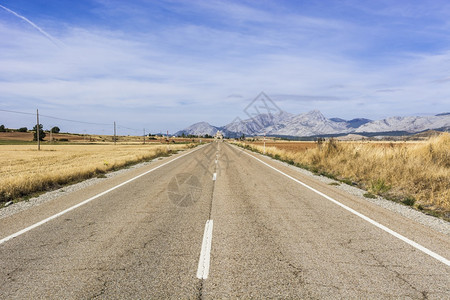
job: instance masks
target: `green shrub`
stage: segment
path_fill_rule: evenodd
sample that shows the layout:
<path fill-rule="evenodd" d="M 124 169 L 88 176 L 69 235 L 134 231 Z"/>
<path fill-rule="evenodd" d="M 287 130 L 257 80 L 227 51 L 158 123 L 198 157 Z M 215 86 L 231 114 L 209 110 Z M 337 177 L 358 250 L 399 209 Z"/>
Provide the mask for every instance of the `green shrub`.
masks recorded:
<path fill-rule="evenodd" d="M 364 196 L 364 197 L 373 199 L 377 197 L 373 194 L 371 193 L 366 193 L 362 195 Z"/>
<path fill-rule="evenodd" d="M 391 188 L 391 186 L 386 184 L 386 182 L 382 179 L 378 179 L 376 180 L 371 182 L 370 191 L 371 192 L 376 195 L 380 195 L 384 194 L 390 190 Z"/>
<path fill-rule="evenodd" d="M 406 197 L 402 202 L 404 204 L 409 206 L 413 206 L 415 204 L 416 200 L 414 197 L 410 196 Z"/>

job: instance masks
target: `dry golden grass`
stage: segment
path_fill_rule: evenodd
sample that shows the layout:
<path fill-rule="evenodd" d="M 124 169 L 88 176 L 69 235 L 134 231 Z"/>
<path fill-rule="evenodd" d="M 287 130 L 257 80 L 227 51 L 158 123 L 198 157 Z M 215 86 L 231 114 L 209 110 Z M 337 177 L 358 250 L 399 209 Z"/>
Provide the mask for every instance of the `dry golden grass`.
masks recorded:
<path fill-rule="evenodd" d="M 430 209 L 444 212 L 444 215 L 449 215 L 450 209 L 450 134 L 444 133 L 425 142 L 417 143 L 389 143 L 381 145 L 364 142 L 342 142 L 332 141 L 301 151 L 292 151 L 279 149 L 275 147 L 266 147 L 266 153 L 272 156 L 309 169 L 315 172 L 338 178 L 355 182 L 372 193 L 381 195 L 402 201 L 416 201 L 416 207 Z M 246 145 L 254 150 L 262 152 L 263 147 L 259 145 Z"/>
<path fill-rule="evenodd" d="M 88 178 L 141 161 L 168 154 L 168 146 L 173 151 L 184 149 L 192 146 L 187 144 L 179 145 L 139 145 L 46 145 L 41 151 L 37 151 L 35 145 L 8 145 L 0 146 L 0 203 L 54 187 Z"/>
<path fill-rule="evenodd" d="M 267 148 L 268 147 L 276 147 L 277 149 L 291 151 L 301 151 L 312 148 L 316 148 L 317 146 L 316 142 L 310 141 L 268 141 L 265 143 Z M 262 141 L 258 141 L 256 142 L 251 143 L 253 144 L 263 146 L 264 142 Z"/>

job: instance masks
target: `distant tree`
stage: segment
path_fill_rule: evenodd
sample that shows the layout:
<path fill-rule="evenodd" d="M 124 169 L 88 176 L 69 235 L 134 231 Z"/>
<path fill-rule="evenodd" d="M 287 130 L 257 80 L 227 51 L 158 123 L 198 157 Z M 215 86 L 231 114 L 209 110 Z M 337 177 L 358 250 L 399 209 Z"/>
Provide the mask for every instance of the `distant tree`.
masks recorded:
<path fill-rule="evenodd" d="M 317 139 L 318 148 L 321 149 L 322 149 L 322 146 L 325 141 L 325 138 L 321 137 L 320 137 L 318 138 Z"/>
<path fill-rule="evenodd" d="M 181 136 L 183 137 L 181 138 L 185 138 L 186 136 L 184 132 L 183 132 Z"/>
<path fill-rule="evenodd" d="M 245 134 L 241 134 L 243 135 L 239 138 L 242 140 L 245 140 Z"/>
<path fill-rule="evenodd" d="M 18 131 L 19 132 L 27 132 L 28 131 L 27 127 L 21 127 L 23 128 L 19 128 Z"/>
<path fill-rule="evenodd" d="M 42 141 L 45 137 L 46 135 L 43 129 L 43 125 L 41 124 L 39 124 L 39 140 L 41 140 Z M 37 141 L 37 127 L 36 124 L 33 128 L 34 133 L 33 140 L 33 141 Z"/>
<path fill-rule="evenodd" d="M 6 129 L 4 125 L 0 125 L 0 132 L 6 132 Z"/>
<path fill-rule="evenodd" d="M 59 133 L 60 132 L 60 128 L 56 126 L 52 128 L 51 127 L 51 132 L 54 133 Z"/>
<path fill-rule="evenodd" d="M 204 138 L 212 138 L 212 136 L 208 134 L 206 134 L 205 133 Z"/>

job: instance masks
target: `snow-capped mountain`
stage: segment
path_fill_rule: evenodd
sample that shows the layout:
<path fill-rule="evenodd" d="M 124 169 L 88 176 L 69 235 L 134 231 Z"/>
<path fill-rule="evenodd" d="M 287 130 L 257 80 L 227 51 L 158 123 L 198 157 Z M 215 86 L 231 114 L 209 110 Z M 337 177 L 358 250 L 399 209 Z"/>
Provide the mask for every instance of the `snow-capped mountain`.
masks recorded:
<path fill-rule="evenodd" d="M 294 115 L 283 111 L 275 114 L 260 114 L 252 118 L 244 120 L 239 119 L 232 122 L 228 124 L 223 127 L 223 131 L 226 133 L 236 133 L 248 135 L 254 135 L 263 134 L 266 129 L 270 127 L 287 121 L 294 117 Z"/>
<path fill-rule="evenodd" d="M 357 128 L 355 132 L 359 133 L 368 132 L 366 133 L 379 132 L 400 131 L 404 131 L 412 133 L 432 129 L 436 129 L 450 127 L 450 114 L 440 114 L 435 116 L 428 116 L 420 117 L 416 116 L 402 117 L 391 117 L 386 119 L 375 121 L 370 122 L 363 125 Z"/>
<path fill-rule="evenodd" d="M 342 122 L 347 124 L 347 127 L 352 128 L 357 128 L 363 125 L 372 121 L 373 120 L 362 118 L 356 118 L 348 121 L 340 118 L 332 118 L 329 120 L 336 122 Z"/>
<path fill-rule="evenodd" d="M 188 135 L 194 135 L 203 136 L 207 134 L 212 136 L 216 134 L 218 130 L 221 130 L 217 127 L 213 126 L 206 122 L 200 122 L 192 125 L 174 134 L 178 136 L 179 136 L 183 134 Z"/>
<path fill-rule="evenodd" d="M 238 137 L 243 134 L 247 136 L 262 135 L 266 134 L 270 136 L 296 136 L 301 137 L 356 133 L 369 133 L 404 132 L 415 133 L 432 129 L 441 129 L 450 130 L 450 113 L 445 113 L 434 116 L 428 116 L 420 117 L 416 116 L 406 117 L 391 117 L 386 119 L 374 121 L 362 118 L 354 119 L 349 121 L 337 118 L 328 119 L 319 110 L 314 110 L 307 113 L 297 115 L 293 115 L 285 112 L 281 112 L 277 114 L 261 114 L 252 118 L 244 120 L 239 119 L 222 127 L 213 126 L 205 122 L 197 123 L 175 134 L 181 135 L 182 133 L 196 135 L 214 135 L 219 129 L 225 136 L 232 137 Z"/>
<path fill-rule="evenodd" d="M 271 127 L 267 134 L 272 135 L 301 136 L 309 136 L 330 134 L 345 133 L 351 131 L 345 122 L 335 122 L 325 118 L 321 112 L 317 110 L 314 110 L 307 113 L 298 115 L 286 121 Z"/>

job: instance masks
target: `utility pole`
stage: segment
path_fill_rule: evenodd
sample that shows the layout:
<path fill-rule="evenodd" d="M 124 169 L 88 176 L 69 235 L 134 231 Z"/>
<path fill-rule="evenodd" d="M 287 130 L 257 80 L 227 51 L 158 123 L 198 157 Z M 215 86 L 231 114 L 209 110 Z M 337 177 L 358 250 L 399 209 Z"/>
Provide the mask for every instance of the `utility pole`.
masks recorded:
<path fill-rule="evenodd" d="M 116 123 L 114 120 L 114 145 L 116 145 Z"/>
<path fill-rule="evenodd" d="M 146 137 L 145 132 L 145 127 L 143 130 L 143 144 L 145 144 L 145 135 Z"/>
<path fill-rule="evenodd" d="M 167 132 L 167 136 L 166 134 L 167 142 L 167 150 L 170 151 L 170 147 L 169 134 L 168 129 Z"/>
<path fill-rule="evenodd" d="M 267 153 L 266 152 L 266 132 L 264 132 L 264 149 L 263 154 Z"/>
<path fill-rule="evenodd" d="M 36 134 L 38 146 L 38 151 L 40 151 L 40 133 L 39 118 L 39 113 L 37 108 L 37 119 Z"/>

